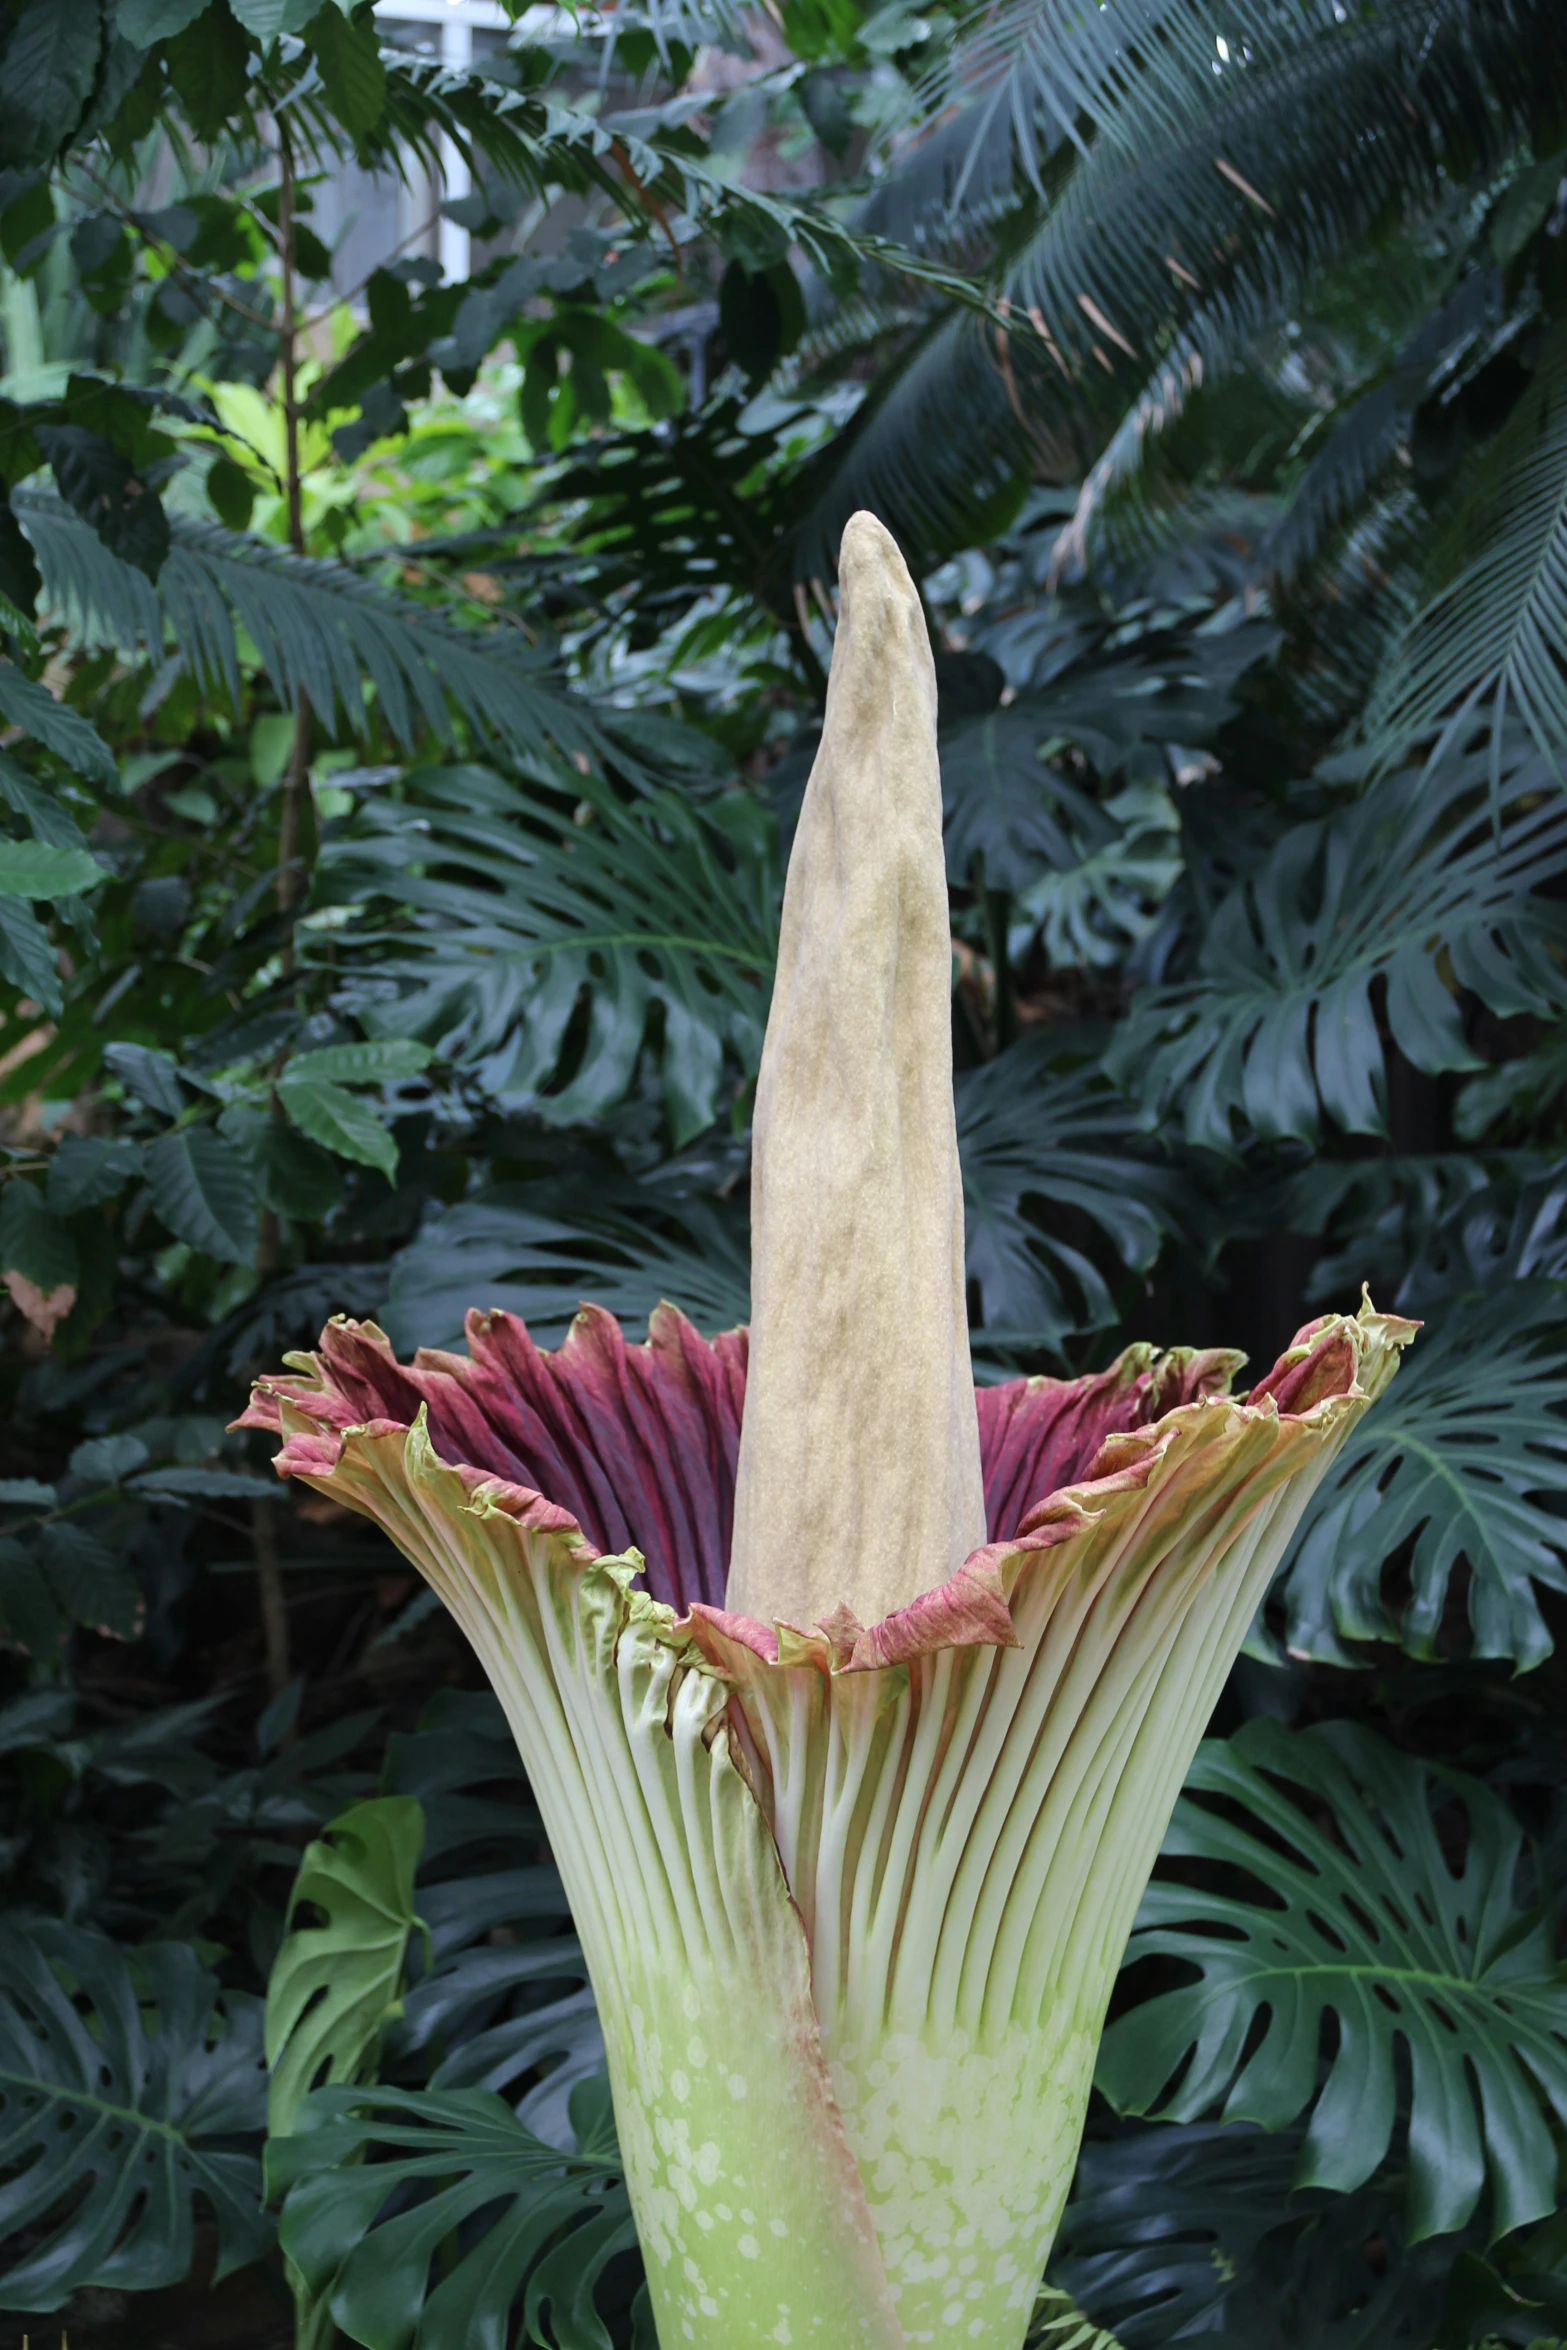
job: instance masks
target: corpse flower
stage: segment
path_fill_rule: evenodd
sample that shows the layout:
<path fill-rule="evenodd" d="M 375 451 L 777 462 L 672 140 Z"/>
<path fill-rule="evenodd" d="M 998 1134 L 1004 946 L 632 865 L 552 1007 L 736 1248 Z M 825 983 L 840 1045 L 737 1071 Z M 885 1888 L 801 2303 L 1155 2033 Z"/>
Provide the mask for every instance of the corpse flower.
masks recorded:
<path fill-rule="evenodd" d="M 1072 2173 L 1107 1999 L 1140 1896 L 1203 1725 L 1310 1492 L 1413 1328 L 1371 1310 L 1312 1323 L 1244 1401 L 1228 1392 L 1239 1356 L 1135 1347 L 1099 1376 L 973 1389 L 966 1327 L 961 1189 L 952 1106 L 947 918 L 931 657 L 918 598 L 887 532 L 863 514 L 847 526 L 826 722 L 791 858 L 754 1129 L 752 1328 L 707 1340 L 667 1304 L 634 1346 L 605 1312 L 585 1307 L 558 1353 L 542 1352 L 510 1315 L 469 1315 L 466 1357 L 423 1350 L 405 1367 L 375 1326 L 336 1320 L 290 1375 L 258 1385 L 246 1422 L 282 1433 L 277 1467 L 375 1519 L 433 1586 L 470 1638 L 511 1720 L 570 1900 L 601 2014 L 623 2157 L 664 2350 L 779 2344 L 850 2350 L 1021 2342 Z"/>

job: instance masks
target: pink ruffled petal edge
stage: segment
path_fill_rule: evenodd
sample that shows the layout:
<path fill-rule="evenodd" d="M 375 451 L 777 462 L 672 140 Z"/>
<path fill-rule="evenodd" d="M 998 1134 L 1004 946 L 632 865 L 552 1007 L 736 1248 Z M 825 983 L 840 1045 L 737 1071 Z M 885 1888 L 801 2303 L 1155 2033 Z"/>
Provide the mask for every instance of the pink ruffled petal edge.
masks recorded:
<path fill-rule="evenodd" d="M 688 1637 L 720 1671 L 749 1658 L 832 1673 L 877 1670 L 947 1647 L 1015 1645 L 1010 1594 L 1024 1568 L 1086 1526 L 1114 1492 L 1145 1484 L 1181 1425 L 1210 1408 L 1300 1420 L 1359 1393 L 1357 1336 L 1340 1316 L 1309 1323 L 1243 1403 L 1225 1392 L 1237 1358 L 1221 1352 L 1168 1357 L 1133 1348 L 1105 1373 L 1079 1381 L 1027 1380 L 980 1392 L 981 1433 L 987 1483 L 1006 1487 L 998 1506 L 1016 1530 L 974 1552 L 945 1582 L 875 1625 L 864 1626 L 845 1607 L 816 1627 L 768 1626 L 724 1610 L 719 1596 L 672 1596 L 648 1574 L 653 1598 L 676 1613 L 671 1636 Z M 645 1347 L 629 1348 L 612 1317 L 592 1308 L 557 1356 L 545 1355 L 511 1315 L 469 1316 L 470 1359 L 421 1353 L 405 1368 L 375 1325 L 329 1324 L 318 1355 L 291 1358 L 297 1375 L 259 1383 L 238 1426 L 266 1428 L 285 1437 L 274 1463 L 278 1475 L 329 1483 L 349 1433 L 404 1434 L 422 1416 L 438 1458 L 456 1436 L 469 1436 L 516 1467 L 541 1399 L 554 1406 L 557 1437 L 569 1405 L 578 1417 L 577 1462 L 568 1482 L 579 1491 L 603 1473 L 602 1453 L 625 1467 L 656 1433 L 690 1435 L 693 1398 L 719 1399 L 718 1426 L 737 1445 L 744 1386 L 744 1333 L 708 1345 L 673 1308 L 660 1308 Z M 542 1494 L 535 1485 L 459 1458 L 451 1464 L 469 1492 L 533 1529 L 568 1535 L 583 1563 L 636 1545 L 596 1540 L 578 1511 Z M 1024 1508 L 1017 1507 L 1019 1476 L 1057 1464 L 1078 1470 Z M 698 1470 L 725 1462 L 711 1413 L 696 1449 Z M 607 1431 L 594 1430 L 591 1407 L 624 1409 L 629 1393 L 642 1408 Z M 693 1510 L 711 1536 L 719 1483 L 711 1475 Z M 520 1379 L 524 1397 L 507 1401 L 506 1379 Z M 402 1404 L 407 1416 L 372 1409 L 384 1401 Z M 1387 1317 L 1386 1327 L 1412 1335 L 1415 1326 Z M 668 1506 L 654 1520 L 666 1531 Z"/>

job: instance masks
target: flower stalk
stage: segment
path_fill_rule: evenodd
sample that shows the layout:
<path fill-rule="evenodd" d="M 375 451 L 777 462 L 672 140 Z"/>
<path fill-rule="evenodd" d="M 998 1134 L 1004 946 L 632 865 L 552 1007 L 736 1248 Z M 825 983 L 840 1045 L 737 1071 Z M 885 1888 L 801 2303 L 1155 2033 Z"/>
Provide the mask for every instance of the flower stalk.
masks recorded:
<path fill-rule="evenodd" d="M 845 537 L 840 627 L 824 738 L 796 839 L 757 1114 L 754 1329 L 706 1341 L 665 1305 L 640 1348 L 588 1307 L 557 1354 L 540 1352 L 512 1316 L 471 1314 L 466 1357 L 424 1352 L 404 1367 L 375 1327 L 336 1321 L 288 1377 L 260 1383 L 246 1419 L 284 1437 L 276 1465 L 377 1520 L 442 1597 L 487 1667 L 526 1761 L 592 1974 L 660 2343 L 727 2350 L 768 2343 L 879 2350 L 952 2342 L 1018 2350 L 1072 2174 L 1106 2003 L 1140 1896 L 1206 1718 L 1318 1476 L 1392 1371 L 1413 1326 L 1372 1310 L 1313 1323 L 1244 1401 L 1228 1393 L 1239 1357 L 1134 1348 L 1098 1377 L 973 1390 L 963 1309 L 961 1198 L 952 1115 L 946 931 L 930 661 L 917 596 L 881 526 L 857 516 Z"/>

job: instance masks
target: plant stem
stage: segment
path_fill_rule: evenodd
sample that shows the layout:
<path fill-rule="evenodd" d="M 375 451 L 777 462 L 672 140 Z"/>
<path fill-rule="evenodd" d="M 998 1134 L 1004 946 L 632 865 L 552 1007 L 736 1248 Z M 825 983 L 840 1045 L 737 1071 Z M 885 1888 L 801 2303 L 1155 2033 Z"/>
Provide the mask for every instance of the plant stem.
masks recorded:
<path fill-rule="evenodd" d="M 276 1503 L 270 1496 L 254 1501 L 251 1506 L 252 1536 L 256 1564 L 267 1681 L 270 1693 L 276 1697 L 287 1687 L 292 1676 L 286 1604 L 277 1542 Z"/>
<path fill-rule="evenodd" d="M 282 289 L 279 358 L 284 418 L 287 528 L 289 545 L 296 555 L 305 555 L 299 437 L 298 353 L 299 323 L 295 261 L 295 171 L 287 120 L 278 118 L 280 177 L 278 228 Z M 304 795 L 308 787 L 313 713 L 308 695 L 302 685 L 297 689 L 293 740 L 284 779 L 277 862 L 277 905 L 285 918 L 302 902 L 308 888 L 300 857 Z M 295 958 L 291 934 L 283 949 L 284 974 L 292 976 Z"/>
<path fill-rule="evenodd" d="M 282 286 L 279 362 L 285 433 L 285 486 L 289 545 L 297 555 L 305 553 L 299 449 L 298 322 L 295 262 L 295 177 L 291 141 L 285 118 L 277 122 L 280 172 L 278 239 Z M 300 855 L 302 805 L 309 778 L 313 710 L 302 686 L 297 692 L 292 743 L 282 786 L 275 887 L 278 912 L 286 921 L 307 893 Z M 291 1676 L 288 1619 L 277 1544 L 276 1503 L 268 1497 L 252 1504 L 252 1529 L 267 1677 L 273 1695 L 287 1686 Z M 263 1281 L 276 1269 L 281 1246 L 277 1213 L 265 1208 L 259 1217 L 256 1264 Z M 293 978 L 296 960 L 291 924 L 280 952 L 284 977 Z M 275 1091 L 271 1108 L 279 1114 Z"/>

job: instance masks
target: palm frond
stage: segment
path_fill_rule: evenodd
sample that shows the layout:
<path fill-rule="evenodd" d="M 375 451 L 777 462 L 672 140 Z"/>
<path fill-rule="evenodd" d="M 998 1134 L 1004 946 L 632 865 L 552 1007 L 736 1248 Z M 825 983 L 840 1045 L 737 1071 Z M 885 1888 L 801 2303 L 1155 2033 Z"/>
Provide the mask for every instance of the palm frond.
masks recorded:
<path fill-rule="evenodd" d="M 1485 730 L 1495 767 L 1509 728 L 1524 729 L 1560 772 L 1567 749 L 1567 675 L 1561 655 L 1567 640 L 1567 329 L 1558 329 L 1546 348 L 1535 381 L 1485 457 L 1449 536 L 1449 559 L 1478 543 L 1481 551 L 1419 609 L 1392 648 L 1366 716 L 1366 734 L 1376 756 L 1390 764 L 1429 739 L 1431 762 Z"/>
<path fill-rule="evenodd" d="M 1221 62 L 1210 10 L 1194 4 L 1162 11 L 1158 42 L 1130 48 L 1090 149 L 1021 246 L 1003 262 L 999 290 L 1007 321 L 939 315 L 809 476 L 811 499 L 790 554 L 795 577 L 829 576 L 831 551 L 853 507 L 871 505 L 919 558 L 959 544 L 966 502 L 1024 466 L 1055 480 L 1078 478 L 1139 394 L 1172 365 L 1212 381 L 1308 278 L 1388 219 L 1414 217 L 1438 198 L 1449 162 L 1481 167 L 1567 91 L 1567 26 L 1550 0 L 1380 0 L 1365 9 L 1241 7 Z M 1070 40 L 1092 40 L 1121 18 L 1107 9 L 1073 16 Z"/>
<path fill-rule="evenodd" d="M 297 557 L 281 546 L 179 515 L 171 516 L 172 544 L 156 584 L 109 552 L 95 533 L 63 501 L 41 490 L 16 492 L 13 502 L 37 553 L 47 599 L 79 641 L 161 661 L 170 639 L 203 687 L 238 699 L 242 630 L 285 708 L 293 709 L 304 692 L 323 722 L 351 733 L 366 728 L 365 682 L 373 688 L 378 716 L 405 747 L 426 731 L 443 743 L 453 739 L 455 714 L 521 752 L 552 740 L 561 750 L 602 760 L 610 738 L 589 705 L 569 693 L 545 661 L 516 636 L 495 629 L 481 637 L 384 591 L 341 564 Z"/>
<path fill-rule="evenodd" d="M 1438 371 L 1449 370 L 1460 353 L 1499 315 L 1501 273 L 1486 267 L 1469 274 L 1405 343 L 1388 365 L 1371 382 L 1362 384 L 1318 430 L 1316 447 L 1268 541 L 1265 558 L 1278 577 L 1288 579 L 1316 554 L 1330 533 L 1341 530 L 1383 480 L 1401 444 L 1414 409 Z"/>

